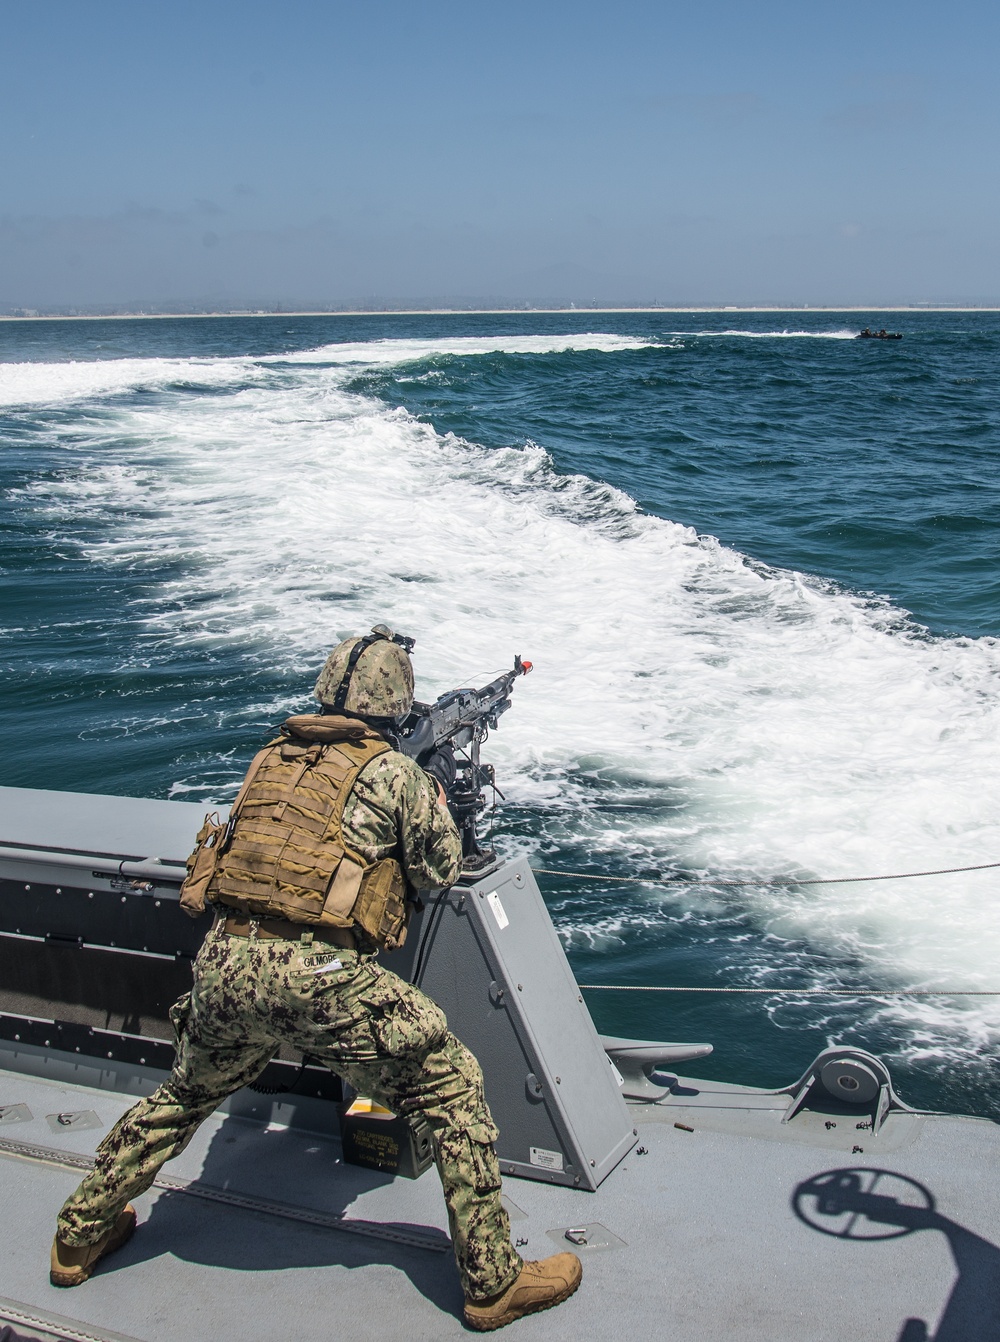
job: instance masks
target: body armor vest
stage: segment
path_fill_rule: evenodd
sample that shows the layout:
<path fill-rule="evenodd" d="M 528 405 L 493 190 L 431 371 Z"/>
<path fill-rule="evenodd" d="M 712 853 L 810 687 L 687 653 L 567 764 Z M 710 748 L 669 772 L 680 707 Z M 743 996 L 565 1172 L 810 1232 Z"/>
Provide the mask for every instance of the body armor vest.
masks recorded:
<path fill-rule="evenodd" d="M 224 834 L 216 841 L 212 875 L 205 888 L 205 898 L 254 918 L 276 917 L 319 928 L 358 926 L 384 950 L 401 945 L 406 935 L 406 883 L 399 861 L 390 857 L 371 863 L 346 845 L 342 831 L 343 812 L 358 774 L 370 761 L 391 747 L 361 721 L 335 716 L 304 716 L 290 718 L 282 727 L 282 737 L 268 745 L 253 762 Z"/>

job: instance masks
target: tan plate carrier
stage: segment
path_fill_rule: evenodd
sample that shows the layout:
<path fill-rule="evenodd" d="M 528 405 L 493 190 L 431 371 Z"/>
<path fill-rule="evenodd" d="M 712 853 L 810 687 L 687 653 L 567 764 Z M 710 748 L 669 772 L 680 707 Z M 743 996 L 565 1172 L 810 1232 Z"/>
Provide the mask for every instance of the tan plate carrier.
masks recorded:
<path fill-rule="evenodd" d="M 181 889 L 181 906 L 196 917 L 207 903 L 221 904 L 253 918 L 282 918 L 313 927 L 358 927 L 383 949 L 392 949 L 404 943 L 407 917 L 406 884 L 399 861 L 390 857 L 371 863 L 345 845 L 342 832 L 343 811 L 359 772 L 375 757 L 391 749 L 384 739 L 357 719 L 303 714 L 284 723 L 281 737 L 267 745 L 253 760 L 226 824 L 221 823 L 216 812 L 206 816 Z"/>

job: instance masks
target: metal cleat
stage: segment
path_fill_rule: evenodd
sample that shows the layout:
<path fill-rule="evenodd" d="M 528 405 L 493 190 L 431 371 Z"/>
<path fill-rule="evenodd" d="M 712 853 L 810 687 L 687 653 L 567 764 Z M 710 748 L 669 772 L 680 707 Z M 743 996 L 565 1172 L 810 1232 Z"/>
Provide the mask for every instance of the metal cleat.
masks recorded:
<path fill-rule="evenodd" d="M 652 1080 L 652 1075 L 671 1065 L 707 1056 L 713 1052 L 712 1044 L 684 1043 L 669 1043 L 600 1036 L 601 1043 L 622 1079 L 620 1086 L 623 1096 L 630 1099 L 654 1102 L 668 1095 L 677 1078 L 668 1074 L 660 1084 Z"/>

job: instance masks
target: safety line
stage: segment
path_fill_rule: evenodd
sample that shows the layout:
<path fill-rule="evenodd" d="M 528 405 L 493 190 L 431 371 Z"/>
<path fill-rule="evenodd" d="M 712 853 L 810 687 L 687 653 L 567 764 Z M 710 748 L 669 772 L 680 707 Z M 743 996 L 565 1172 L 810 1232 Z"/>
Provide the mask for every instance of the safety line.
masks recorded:
<path fill-rule="evenodd" d="M 916 878 L 1000 868 L 1000 861 L 953 868 L 890 874 L 836 878 L 811 878 L 803 879 L 791 877 L 749 878 L 739 880 L 689 877 L 684 875 L 664 876 L 622 876 L 540 868 L 531 868 L 535 873 L 590 881 L 664 885 L 675 884 L 710 887 L 789 887 L 867 882 Z"/>
<path fill-rule="evenodd" d="M 971 990 L 927 989 L 919 990 L 850 988 L 715 987 L 667 986 L 639 985 L 577 984 L 581 990 L 680 993 L 791 995 L 897 997 L 999 997 L 1000 990 Z"/>

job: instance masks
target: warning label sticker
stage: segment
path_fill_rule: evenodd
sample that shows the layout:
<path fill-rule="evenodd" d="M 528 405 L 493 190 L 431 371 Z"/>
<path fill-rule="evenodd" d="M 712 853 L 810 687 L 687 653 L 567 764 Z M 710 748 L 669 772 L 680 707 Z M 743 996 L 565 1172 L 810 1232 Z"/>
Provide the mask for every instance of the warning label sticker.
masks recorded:
<path fill-rule="evenodd" d="M 494 891 L 487 895 L 487 902 L 492 911 L 500 930 L 504 929 L 509 925 L 509 921 L 499 897 L 498 893 Z"/>
<path fill-rule="evenodd" d="M 530 1164 L 545 1169 L 563 1171 L 563 1153 L 535 1147 L 529 1147 Z"/>

